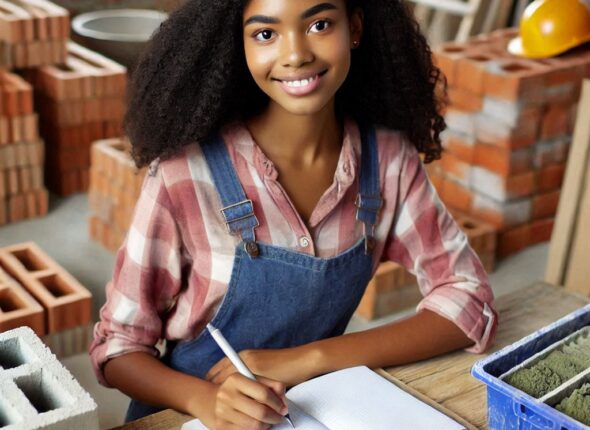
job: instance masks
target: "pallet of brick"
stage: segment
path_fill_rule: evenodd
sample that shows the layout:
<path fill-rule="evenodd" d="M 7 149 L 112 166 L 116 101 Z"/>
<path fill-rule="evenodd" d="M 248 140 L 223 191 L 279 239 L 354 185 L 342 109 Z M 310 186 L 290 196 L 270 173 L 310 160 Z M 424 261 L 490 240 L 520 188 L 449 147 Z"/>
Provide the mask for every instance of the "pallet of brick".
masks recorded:
<path fill-rule="evenodd" d="M 48 194 L 43 182 L 44 157 L 45 151 L 44 142 L 39 138 L 37 120 L 37 116 L 33 109 L 33 96 L 32 87 L 25 81 L 17 75 L 5 72 L 0 72 L 0 225 L 46 214 L 48 207 Z"/>
<path fill-rule="evenodd" d="M 91 215 L 89 221 L 90 237 L 112 251 L 116 251 L 123 241 L 130 225 L 135 205 L 140 193 L 145 171 L 137 169 L 130 155 L 131 145 L 125 138 L 116 138 L 97 141 L 93 144 L 91 156 L 92 164 L 91 169 L 89 195 L 89 202 Z"/>
<path fill-rule="evenodd" d="M 0 332 L 7 331 L 24 325 L 29 327 L 39 336 L 45 335 L 45 317 L 43 308 L 16 280 L 3 270 L 0 263 Z"/>
<path fill-rule="evenodd" d="M 37 67 L 43 65 L 60 63 L 64 61 L 66 54 L 66 46 L 70 33 L 70 24 L 69 11 L 55 4 L 45 0 L 0 0 L 0 38 L 2 42 L 0 50 L 0 66 L 8 69 L 19 68 Z"/>
<path fill-rule="evenodd" d="M 47 430 L 76 429 L 99 430 L 97 405 L 90 395 L 84 390 L 70 373 L 41 341 L 29 327 L 21 327 L 0 334 L 0 424 L 3 428 L 25 430 L 42 429 Z"/>
<path fill-rule="evenodd" d="M 374 276 L 369 283 L 356 311 L 356 315 L 368 320 L 379 318 L 417 306 L 422 298 L 415 276 L 411 274 L 401 265 L 395 262 L 388 261 L 380 264 Z M 495 267 L 496 239 L 497 233 L 493 226 L 458 211 L 453 211 L 452 215 L 459 226 L 465 234 L 470 245 L 479 257 L 486 271 L 491 273 Z"/>
<path fill-rule="evenodd" d="M 46 66 L 26 72 L 26 77 L 35 88 L 36 102 L 40 116 L 41 133 L 45 140 L 47 147 L 46 168 L 48 173 L 46 177 L 47 186 L 56 193 L 63 196 L 89 190 L 90 146 L 93 141 L 122 135 L 122 121 L 125 109 L 126 78 L 126 69 L 117 63 L 70 41 L 67 45 L 68 54 L 64 64 Z"/>
<path fill-rule="evenodd" d="M 555 216 L 575 119 L 582 80 L 590 75 L 590 48 L 586 45 L 555 58 L 535 60 L 514 57 L 505 50 L 509 40 L 517 34 L 516 29 L 507 29 L 476 37 L 463 44 L 445 44 L 435 51 L 435 61 L 447 78 L 449 103 L 444 115 L 448 126 L 443 136 L 444 155 L 437 168 L 430 169 L 431 177 L 443 200 L 447 205 L 493 225 L 498 231 L 498 256 L 504 257 L 535 243 L 549 240 Z"/>

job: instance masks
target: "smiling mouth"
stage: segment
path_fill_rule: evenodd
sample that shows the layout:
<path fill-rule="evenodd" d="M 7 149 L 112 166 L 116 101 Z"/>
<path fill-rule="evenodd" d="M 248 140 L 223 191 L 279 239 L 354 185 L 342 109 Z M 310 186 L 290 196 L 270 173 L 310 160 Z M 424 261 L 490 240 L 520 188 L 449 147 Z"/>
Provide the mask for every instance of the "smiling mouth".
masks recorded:
<path fill-rule="evenodd" d="M 327 69 L 318 74 L 305 78 L 297 80 L 292 80 L 280 79 L 272 78 L 275 80 L 291 88 L 296 88 L 305 87 L 317 80 L 327 72 Z"/>

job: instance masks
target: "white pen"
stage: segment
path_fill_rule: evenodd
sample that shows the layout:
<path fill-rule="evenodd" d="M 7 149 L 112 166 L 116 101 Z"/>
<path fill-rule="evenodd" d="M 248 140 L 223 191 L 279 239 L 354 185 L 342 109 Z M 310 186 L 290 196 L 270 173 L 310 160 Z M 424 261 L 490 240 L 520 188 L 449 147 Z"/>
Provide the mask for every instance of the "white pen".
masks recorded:
<path fill-rule="evenodd" d="M 207 324 L 207 328 L 213 338 L 224 353 L 241 374 L 252 380 L 256 380 L 254 375 L 242 361 L 237 353 L 232 347 L 220 331 L 211 324 Z M 294 429 L 295 427 L 288 413 L 284 417 Z"/>

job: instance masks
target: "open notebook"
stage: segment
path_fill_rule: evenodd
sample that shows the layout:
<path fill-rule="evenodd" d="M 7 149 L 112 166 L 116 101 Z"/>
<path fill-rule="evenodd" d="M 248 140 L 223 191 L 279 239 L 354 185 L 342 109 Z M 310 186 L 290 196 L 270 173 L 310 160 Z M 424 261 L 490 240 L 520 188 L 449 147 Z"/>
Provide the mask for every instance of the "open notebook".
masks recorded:
<path fill-rule="evenodd" d="M 464 426 L 458 423 L 427 404 L 419 400 L 364 366 L 359 366 L 330 373 L 299 384 L 288 391 L 289 414 L 296 428 L 300 430 L 415 430 L 426 429 L 449 430 L 465 430 Z M 181 430 L 203 430 L 207 429 L 199 420 L 195 419 L 184 424 Z M 271 427 L 277 430 L 292 429 L 288 422 Z"/>

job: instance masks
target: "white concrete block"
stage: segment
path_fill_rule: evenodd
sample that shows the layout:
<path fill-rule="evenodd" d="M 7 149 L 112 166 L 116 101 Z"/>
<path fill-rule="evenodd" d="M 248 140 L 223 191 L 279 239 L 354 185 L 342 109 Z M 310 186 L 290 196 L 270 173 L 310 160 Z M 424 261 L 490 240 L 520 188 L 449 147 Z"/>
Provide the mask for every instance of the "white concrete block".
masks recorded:
<path fill-rule="evenodd" d="M 517 124 L 526 106 L 522 101 L 514 102 L 504 100 L 490 97 L 484 97 L 482 112 L 487 115 L 500 121 L 509 127 L 514 128 Z"/>
<path fill-rule="evenodd" d="M 98 421 L 97 406 L 94 401 L 29 327 L 21 327 L 0 334 L 0 427 L 4 430 L 31 430 L 35 429 L 56 430 L 98 430 Z"/>
<path fill-rule="evenodd" d="M 445 115 L 445 120 L 449 129 L 451 130 L 471 136 L 475 136 L 475 114 L 461 111 L 456 109 L 449 108 Z"/>
<path fill-rule="evenodd" d="M 502 219 L 502 224 L 506 227 L 510 227 L 520 225 L 529 222 L 531 218 L 532 202 L 530 198 L 527 198 L 510 202 L 500 202 L 481 194 L 475 193 L 474 195 L 473 206 L 474 211 L 488 211 L 498 214 Z"/>

